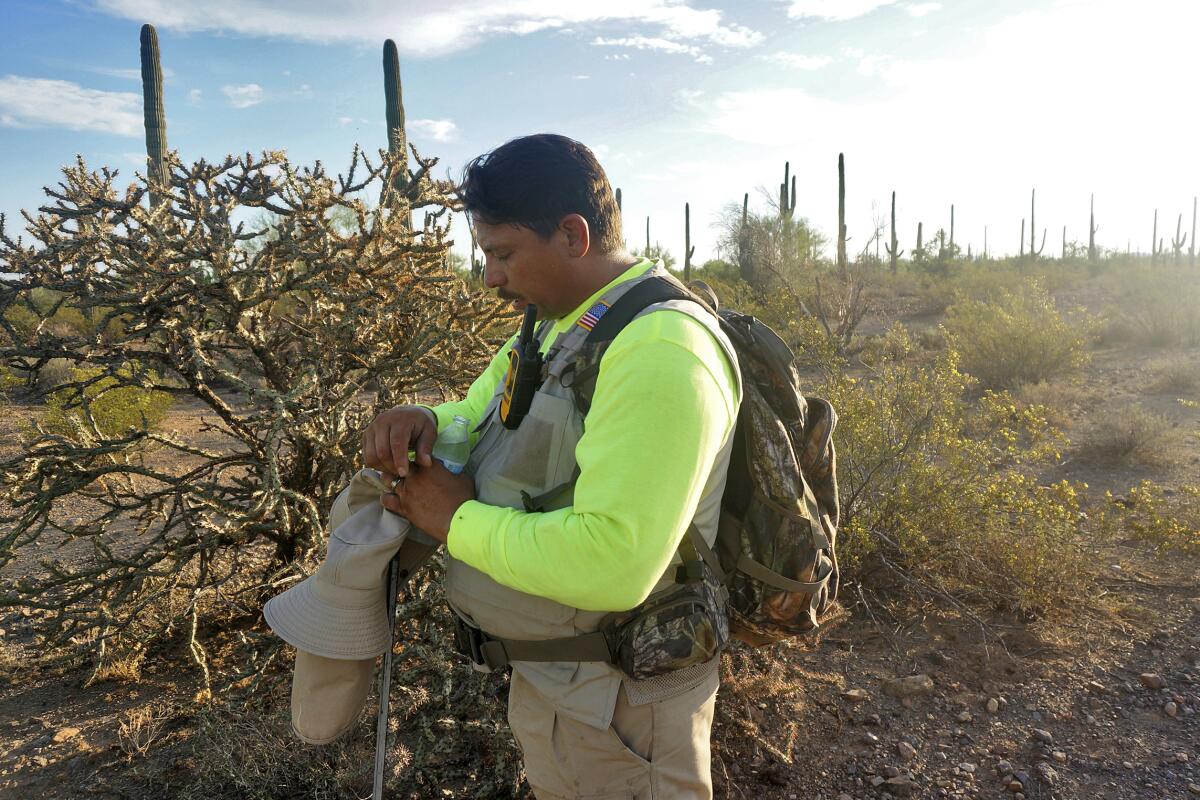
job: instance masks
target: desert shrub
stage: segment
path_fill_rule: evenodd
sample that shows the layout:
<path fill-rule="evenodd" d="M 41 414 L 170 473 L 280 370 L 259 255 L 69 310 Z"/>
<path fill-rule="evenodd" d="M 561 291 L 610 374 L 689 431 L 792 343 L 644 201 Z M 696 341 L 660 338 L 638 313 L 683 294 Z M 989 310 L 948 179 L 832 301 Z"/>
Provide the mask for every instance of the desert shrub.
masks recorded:
<path fill-rule="evenodd" d="M 1020 407 L 1008 394 L 987 392 L 977 402 L 969 399 L 974 380 L 958 369 L 958 354 L 950 348 L 923 362 L 909 357 L 919 346 L 902 326 L 892 327 L 867 380 L 841 375 L 818 390 L 832 401 L 840 416 L 837 438 L 843 519 L 839 556 L 844 569 L 868 586 L 874 582 L 879 569 L 898 574 L 920 589 L 979 604 L 1034 613 L 1059 612 L 1080 602 L 1092 574 L 1080 528 L 1083 517 L 1075 488 L 1067 483 L 1041 487 L 1030 474 L 1057 459 L 1063 440 L 1038 407 Z"/>
<path fill-rule="evenodd" d="M 1169 267 L 1150 268 L 1130 265 L 1105 277 L 1107 294 L 1115 300 L 1109 312 L 1111 330 L 1106 332 L 1107 341 L 1120 342 L 1122 333 L 1140 344 L 1158 347 L 1172 345 L 1190 346 L 1200 343 L 1200 286 L 1192 270 Z"/>
<path fill-rule="evenodd" d="M 990 389 L 1012 388 L 1022 383 L 1036 382 L 1077 373 L 1088 360 L 1086 349 L 1090 320 L 1082 316 L 1073 324 L 1057 310 L 1051 297 L 1039 283 L 1031 281 L 1014 291 L 999 288 L 987 299 L 960 298 L 947 311 L 945 325 L 962 357 L 963 369 L 978 379 L 983 387 Z"/>
<path fill-rule="evenodd" d="M 1169 419 L 1162 415 L 1151 412 L 1138 405 L 1118 409 L 1110 408 L 1098 414 L 1087 439 L 1079 445 L 1080 454 L 1086 458 L 1108 465 L 1125 464 L 1151 465 L 1167 463 L 1173 460 L 1177 431 Z"/>
<path fill-rule="evenodd" d="M 1200 394 L 1200 363 L 1186 361 L 1181 358 L 1175 358 L 1152 364 L 1152 371 L 1153 377 L 1149 386 L 1153 391 L 1164 394 L 1180 394 L 1193 395 Z"/>
<path fill-rule="evenodd" d="M 844 364 L 836 344 L 816 318 L 808 312 L 805 302 L 794 294 L 784 290 L 764 293 L 737 279 L 728 280 L 707 276 L 703 277 L 715 291 L 722 308 L 730 308 L 755 316 L 771 326 L 791 349 L 801 369 L 825 373 L 835 372 Z"/>
<path fill-rule="evenodd" d="M 1065 377 L 1052 379 L 1036 383 L 1025 383 L 1013 389 L 1014 396 L 1025 405 L 1040 407 L 1050 423 L 1060 429 L 1069 429 L 1075 425 L 1080 408 L 1087 398 L 1087 393 L 1080 378 Z"/>
<path fill-rule="evenodd" d="M 0 321 L 14 307 L 25 307 L 49 319 L 66 307 L 77 309 L 93 329 L 41 325 L 35 337 L 21 338 L 9 323 L 0 362 L 30 372 L 55 357 L 70 360 L 98 390 L 90 404 L 112 405 L 91 435 L 66 438 L 45 430 L 0 464 L 0 568 L 28 550 L 33 567 L 2 581 L 0 604 L 46 608 L 38 623 L 41 660 L 75 661 L 90 655 L 102 668 L 107 653 L 132 654 L 181 631 L 200 674 L 210 679 L 201 620 L 219 607 L 258 608 L 274 588 L 311 570 L 324 538 L 325 514 L 355 465 L 362 430 L 379 411 L 424 393 L 460 393 L 509 331 L 511 315 L 495 298 L 474 293 L 445 268 L 451 185 L 428 177 L 435 162 L 415 155 L 416 170 L 392 153 L 373 163 L 356 150 L 347 175 L 332 177 L 319 165 L 299 169 L 278 152 L 184 165 L 172 156 L 166 205 L 149 206 L 144 181 L 119 189 L 113 171 L 90 172 L 81 160 L 69 167 L 40 215 L 25 215 L 32 242 L 17 242 L 0 228 Z M 225 443 L 212 448 L 139 423 L 161 411 L 163 394 L 187 398 L 203 410 L 205 436 Z M 401 168 L 409 180 L 377 207 L 365 204 Z M 275 214 L 269 227 L 239 223 L 262 208 Z M 355 220 L 351 230 L 331 222 L 335 208 Z M 426 208 L 424 225 L 413 228 L 410 211 Z M 243 627 L 261 617 L 242 614 Z"/>
<path fill-rule="evenodd" d="M 1127 497 L 1117 498 L 1111 492 L 1105 493 L 1108 504 L 1106 515 L 1113 528 L 1123 534 L 1147 543 L 1159 550 L 1171 550 L 1200 555 L 1200 486 L 1188 485 L 1177 490 L 1169 489 L 1146 480 L 1129 490 Z"/>
<path fill-rule="evenodd" d="M 39 392 L 45 395 L 49 394 L 58 387 L 72 380 L 76 367 L 76 363 L 73 359 L 59 357 L 50 359 L 35 371 L 36 385 Z"/>
<path fill-rule="evenodd" d="M 133 373 L 141 367 L 129 364 L 114 377 L 97 368 L 73 368 L 68 360 L 69 374 L 54 384 L 57 388 L 48 395 L 41 421 L 42 428 L 48 432 L 80 441 L 118 437 L 129 429 L 146 431 L 156 428 L 165 416 L 173 402 L 173 397 L 166 392 L 143 388 L 131 383 Z M 161 385 L 161 377 L 151 373 L 144 378 L 148 383 Z M 39 374 L 39 381 L 46 370 L 47 364 Z"/>

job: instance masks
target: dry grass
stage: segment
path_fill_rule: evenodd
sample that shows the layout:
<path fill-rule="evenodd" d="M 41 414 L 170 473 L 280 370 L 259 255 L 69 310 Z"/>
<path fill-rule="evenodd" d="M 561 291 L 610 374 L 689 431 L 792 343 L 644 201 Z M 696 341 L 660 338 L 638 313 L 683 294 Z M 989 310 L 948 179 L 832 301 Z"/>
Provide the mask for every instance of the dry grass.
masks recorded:
<path fill-rule="evenodd" d="M 1177 458 L 1178 431 L 1168 418 L 1135 405 L 1122 411 L 1104 410 L 1095 421 L 1088 437 L 1079 448 L 1080 456 L 1104 465 L 1119 465 L 1158 466 L 1173 463 Z"/>
<path fill-rule="evenodd" d="M 129 757 L 143 757 L 148 754 L 162 732 L 167 715 L 152 706 L 130 709 L 118 725 L 118 743 L 122 751 Z"/>
<path fill-rule="evenodd" d="M 1088 393 L 1082 382 L 1076 379 L 1062 378 L 1053 378 L 1042 382 L 1022 384 L 1013 391 L 1016 398 L 1026 406 L 1041 406 L 1049 423 L 1058 428 L 1065 430 L 1070 430 L 1078 420 L 1081 408 L 1088 397 Z"/>
<path fill-rule="evenodd" d="M 1186 361 L 1177 359 L 1162 359 L 1149 365 L 1148 370 L 1152 378 L 1149 386 L 1150 390 L 1160 394 L 1179 395 L 1194 395 L 1200 392 L 1200 363 Z"/>

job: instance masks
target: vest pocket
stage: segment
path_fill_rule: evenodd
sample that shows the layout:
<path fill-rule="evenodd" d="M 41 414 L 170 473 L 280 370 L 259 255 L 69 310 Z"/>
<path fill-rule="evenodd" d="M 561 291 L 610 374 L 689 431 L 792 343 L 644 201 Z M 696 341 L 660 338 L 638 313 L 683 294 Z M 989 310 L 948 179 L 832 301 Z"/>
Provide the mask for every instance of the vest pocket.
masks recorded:
<path fill-rule="evenodd" d="M 539 391 L 534 396 L 528 413 L 516 431 L 502 431 L 499 444 L 480 465 L 479 479 L 486 470 L 489 480 L 495 481 L 514 495 L 512 501 L 503 504 L 522 509 L 520 491 L 538 494 L 569 479 L 575 464 L 573 448 L 567 453 L 567 431 L 574 405 L 568 398 L 552 395 Z"/>

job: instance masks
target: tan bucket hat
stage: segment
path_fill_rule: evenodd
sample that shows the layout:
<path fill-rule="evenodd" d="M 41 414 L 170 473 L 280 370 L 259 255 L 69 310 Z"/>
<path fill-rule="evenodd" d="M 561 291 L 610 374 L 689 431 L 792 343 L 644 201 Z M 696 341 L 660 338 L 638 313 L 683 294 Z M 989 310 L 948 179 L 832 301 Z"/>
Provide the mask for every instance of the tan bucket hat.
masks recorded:
<path fill-rule="evenodd" d="M 297 649 L 294 669 L 291 698 L 291 723 L 296 736 L 308 744 L 323 745 L 332 742 L 351 728 L 357 721 L 370 693 L 375 658 L 359 660 L 329 659 Z"/>
<path fill-rule="evenodd" d="M 383 653 L 391 640 L 387 616 L 385 583 L 388 563 L 399 550 L 401 583 L 425 562 L 437 547 L 437 542 L 379 504 L 379 495 L 390 490 L 373 469 L 361 469 L 336 499 L 330 514 L 330 534 L 326 557 L 315 574 L 265 603 L 264 618 L 277 635 L 299 650 L 328 659 L 353 661 L 373 658 Z"/>

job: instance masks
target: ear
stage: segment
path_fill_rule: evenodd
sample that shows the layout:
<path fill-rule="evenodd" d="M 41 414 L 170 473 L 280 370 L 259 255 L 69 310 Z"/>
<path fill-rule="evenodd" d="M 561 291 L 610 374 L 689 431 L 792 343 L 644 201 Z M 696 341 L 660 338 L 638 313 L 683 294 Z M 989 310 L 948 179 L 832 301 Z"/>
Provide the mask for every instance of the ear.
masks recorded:
<path fill-rule="evenodd" d="M 568 214 L 561 219 L 559 225 L 559 231 L 565 238 L 567 253 L 571 258 L 580 258 L 586 255 L 590 249 L 590 230 L 587 220 L 578 214 Z"/>

